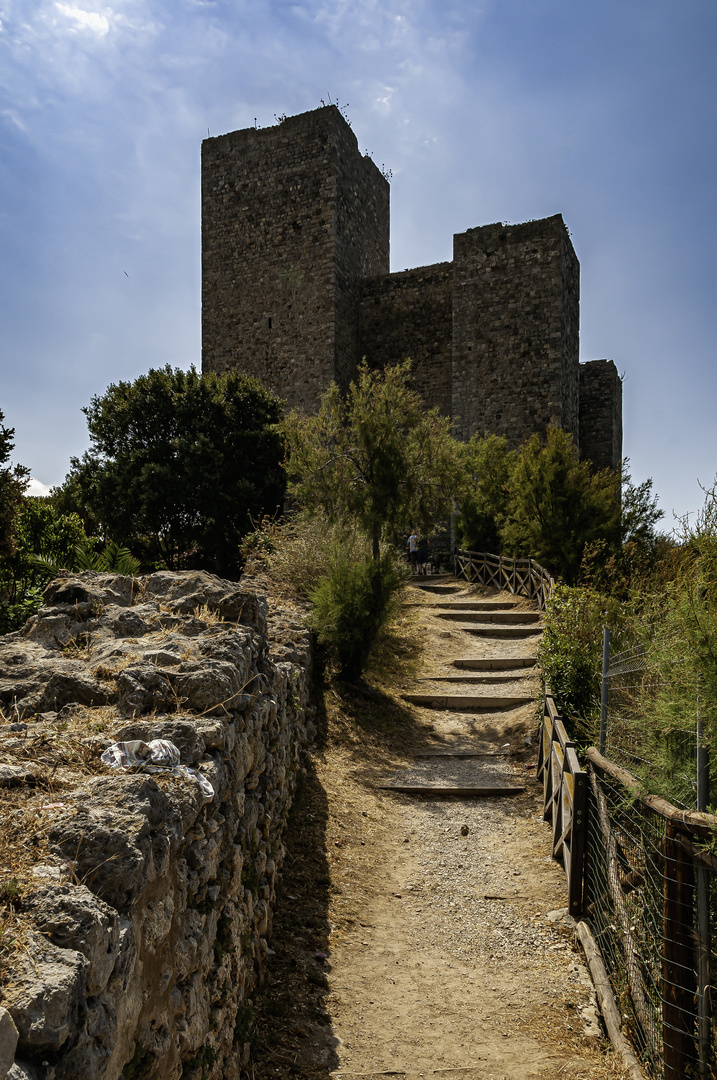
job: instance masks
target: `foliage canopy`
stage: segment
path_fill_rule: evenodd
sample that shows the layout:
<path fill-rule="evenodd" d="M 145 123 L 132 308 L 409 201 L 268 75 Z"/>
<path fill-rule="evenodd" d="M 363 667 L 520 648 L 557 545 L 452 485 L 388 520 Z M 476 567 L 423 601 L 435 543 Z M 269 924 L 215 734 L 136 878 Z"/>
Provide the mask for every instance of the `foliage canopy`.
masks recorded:
<path fill-rule="evenodd" d="M 278 425 L 283 411 L 279 400 L 252 378 L 233 370 L 223 375 L 197 373 L 193 367 L 186 371 L 167 367 L 153 370 L 131 382 L 112 384 L 85 409 L 92 448 L 80 459 L 74 458 L 62 494 L 84 515 L 97 521 L 104 536 L 138 551 L 145 545 L 148 557 L 175 568 L 191 560 L 224 576 L 236 576 L 240 567 L 239 542 L 254 518 L 277 509 L 283 502 L 285 479 L 282 465 L 283 447 Z"/>
<path fill-rule="evenodd" d="M 603 539 L 611 546 L 618 541 L 620 532 L 620 476 L 609 470 L 594 472 L 590 462 L 580 459 L 571 435 L 558 427 L 549 427 L 544 442 L 534 434 L 517 452 L 509 483 L 509 500 L 500 530 L 504 545 L 512 555 L 532 555 L 555 575 L 570 583 L 577 580 L 586 544 Z"/>
<path fill-rule="evenodd" d="M 509 498 L 510 482 L 516 454 L 508 450 L 507 441 L 504 436 L 490 435 L 482 437 L 474 435 L 467 445 L 467 459 L 468 485 L 461 504 L 461 513 L 458 524 L 461 546 L 469 550 L 499 553 L 503 546 L 500 528 L 505 516 Z"/>
<path fill-rule="evenodd" d="M 14 549 L 14 530 L 16 518 L 29 477 L 29 469 L 19 464 L 12 467 L 8 464 L 11 452 L 14 447 L 14 429 L 3 426 L 4 414 L 0 410 L 0 556 L 10 556 Z"/>
<path fill-rule="evenodd" d="M 0 558 L 0 633 L 19 628 L 40 607 L 42 589 L 47 581 L 57 573 L 58 568 L 75 568 L 75 552 L 78 547 L 89 548 L 92 541 L 87 537 L 80 518 L 75 514 L 64 514 L 58 511 L 51 497 L 26 497 L 21 500 L 15 523 L 13 553 Z"/>
<path fill-rule="evenodd" d="M 601 588 L 610 582 L 617 593 L 632 573 L 648 566 L 658 541 L 654 526 L 662 516 L 652 492 L 652 480 L 633 485 L 625 460 L 618 471 L 595 472 L 590 462 L 581 460 L 570 434 L 551 426 L 543 439 L 534 434 L 521 448 L 510 452 L 505 438 L 496 436 L 473 437 L 468 445 L 468 491 L 462 500 L 459 533 L 462 545 L 470 549 L 537 557 L 553 574 L 570 583 L 583 578 Z"/>
<path fill-rule="evenodd" d="M 626 593 L 619 597 L 592 588 L 557 586 L 547 606 L 545 633 L 538 653 L 543 671 L 565 714 L 572 718 L 586 739 L 598 740 L 602 628 L 606 625 L 611 629 L 610 654 L 612 658 L 627 649 L 610 674 L 607 722 L 607 755 L 644 780 L 647 788 L 683 808 L 697 807 L 697 742 L 708 749 L 712 788 L 711 803 L 714 807 L 717 778 L 717 487 L 708 489 L 704 508 L 693 524 L 683 522 L 682 533 L 658 563 L 642 574 L 633 566 Z M 642 537 L 626 531 L 626 544 L 647 547 L 654 541 L 655 509 L 648 486 L 637 497 L 648 500 L 639 513 L 648 526 Z"/>
<path fill-rule="evenodd" d="M 448 518 L 463 481 L 463 448 L 449 433 L 450 421 L 435 410 L 426 410 L 421 398 L 407 386 L 411 361 L 375 373 L 364 363 L 345 397 L 334 383 L 323 395 L 318 412 L 311 417 L 292 412 L 285 423 L 288 469 L 292 492 L 303 508 L 321 510 L 331 522 L 356 523 L 370 539 L 373 559 L 380 559 L 380 539 L 394 539 L 410 522 L 425 533 Z"/>

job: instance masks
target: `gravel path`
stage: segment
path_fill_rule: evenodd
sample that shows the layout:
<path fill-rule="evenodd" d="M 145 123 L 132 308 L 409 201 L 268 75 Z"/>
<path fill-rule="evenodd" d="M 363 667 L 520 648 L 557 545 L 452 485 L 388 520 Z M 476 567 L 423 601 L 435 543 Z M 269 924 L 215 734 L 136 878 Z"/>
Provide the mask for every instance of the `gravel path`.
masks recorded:
<path fill-rule="evenodd" d="M 307 1076 L 328 1078 L 439 1077 L 472 1080 L 523 1080 L 563 1076 L 596 1080 L 626 1076 L 602 1039 L 591 982 L 567 912 L 565 882 L 561 867 L 551 859 L 551 830 L 542 819 L 542 791 L 534 778 L 535 750 L 524 742 L 535 735 L 535 705 L 480 713 L 410 706 L 417 737 L 401 761 L 382 760 L 362 742 L 328 749 L 317 763 L 318 788 L 328 801 L 325 838 L 330 886 L 326 936 L 292 930 L 291 917 L 284 918 L 285 935 L 278 947 L 284 968 L 319 965 L 328 980 L 319 1005 L 307 1010 L 292 996 L 283 1057 Z M 427 642 L 422 677 L 458 673 L 449 663 L 455 657 L 534 655 L 535 643 L 470 638 L 454 626 L 448 632 L 426 596 L 419 594 L 407 614 L 413 632 Z M 507 784 L 526 787 L 520 795 L 479 799 L 416 797 L 382 791 L 379 784 L 387 781 L 458 785 Z M 464 750 L 498 753 L 498 757 L 418 757 Z M 486 590 L 462 588 L 447 599 L 480 599 Z M 466 683 L 460 692 L 497 694 L 495 686 Z M 282 1073 L 280 1064 L 255 1074 L 257 1078 Z M 421 689 L 417 681 L 396 688 L 397 694 Z M 289 883 L 296 903 L 301 886 Z M 537 682 L 520 679 L 521 692 Z M 513 599 L 493 592 L 490 599 Z"/>

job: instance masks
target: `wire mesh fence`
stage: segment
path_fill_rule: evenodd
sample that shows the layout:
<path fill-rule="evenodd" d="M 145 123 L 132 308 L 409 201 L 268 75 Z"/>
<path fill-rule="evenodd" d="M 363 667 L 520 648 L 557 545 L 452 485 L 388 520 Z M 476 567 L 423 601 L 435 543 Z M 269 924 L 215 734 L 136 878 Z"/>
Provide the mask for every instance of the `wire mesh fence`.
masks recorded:
<path fill-rule="evenodd" d="M 622 1019 L 623 1033 L 629 1037 L 647 1075 L 655 1080 L 717 1080 L 717 1032 L 715 1026 L 717 992 L 717 816 L 678 807 L 660 795 L 647 793 L 644 782 L 592 746 L 584 751 L 585 767 L 564 768 L 567 757 L 574 753 L 548 687 L 542 724 L 538 770 L 544 785 L 544 812 L 553 823 L 554 855 L 562 859 L 568 880 L 571 913 L 582 911 L 607 970 Z M 639 656 L 622 656 L 623 674 L 641 670 Z M 581 779 L 586 796 L 577 799 L 577 779 Z M 571 856 L 576 851 L 582 855 L 576 862 Z M 566 784 L 573 796 L 565 798 Z"/>
<path fill-rule="evenodd" d="M 704 808 L 706 802 L 699 794 L 698 772 L 701 764 L 700 752 L 701 730 L 699 712 L 699 688 L 690 667 L 680 664 L 678 651 L 667 679 L 655 662 L 653 654 L 643 644 L 610 656 L 609 668 L 604 674 L 607 690 L 607 704 L 605 753 L 612 760 L 649 782 L 676 805 L 684 809 Z M 680 713 L 669 723 L 654 723 L 652 713 L 662 692 L 667 689 L 673 694 L 679 689 Z"/>
<path fill-rule="evenodd" d="M 655 805 L 635 796 L 635 791 L 604 771 L 593 767 L 589 773 L 584 908 L 608 971 L 628 1035 L 648 1075 L 663 1080 L 680 1080 L 691 1077 L 717 1080 L 717 1040 L 713 1018 L 717 965 L 717 860 L 708 850 L 711 829 L 677 817 L 677 810 L 660 799 L 648 797 Z"/>

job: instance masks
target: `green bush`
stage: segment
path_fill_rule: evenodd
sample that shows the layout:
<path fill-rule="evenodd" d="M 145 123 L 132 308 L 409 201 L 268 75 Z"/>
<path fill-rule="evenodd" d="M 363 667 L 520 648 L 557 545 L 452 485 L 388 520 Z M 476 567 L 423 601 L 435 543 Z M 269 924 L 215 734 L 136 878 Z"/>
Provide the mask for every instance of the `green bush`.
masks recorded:
<path fill-rule="evenodd" d="M 550 427 L 543 440 L 535 433 L 517 452 L 509 483 L 509 496 L 500 531 L 505 551 L 514 556 L 533 556 L 556 577 L 572 584 L 577 580 L 586 545 L 603 539 L 610 550 L 620 542 L 620 475 L 607 470 L 594 472 L 590 463 L 581 459 L 570 434 L 556 427 Z"/>
<path fill-rule="evenodd" d="M 379 560 L 381 542 L 394 542 L 409 522 L 426 534 L 450 517 L 455 499 L 464 482 L 464 446 L 450 435 L 450 421 L 435 409 L 427 410 L 421 396 L 409 388 L 410 360 L 379 372 L 370 370 L 365 363 L 360 366 L 357 379 L 344 395 L 334 383 L 322 396 L 317 413 L 307 416 L 293 411 L 284 423 L 290 490 L 299 504 L 311 513 L 318 511 L 329 521 L 343 526 L 350 524 L 362 531 L 370 544 L 373 558 Z"/>
<path fill-rule="evenodd" d="M 14 548 L 14 534 L 16 519 L 29 478 L 29 469 L 20 465 L 11 466 L 7 464 L 14 445 L 14 429 L 3 427 L 4 414 L 0 410 L 0 556 L 12 555 Z"/>
<path fill-rule="evenodd" d="M 21 628 L 29 618 L 36 614 L 42 605 L 42 589 L 38 587 L 29 587 L 24 590 L 16 601 L 12 603 L 0 603 L 0 634 L 10 633 Z"/>
<path fill-rule="evenodd" d="M 470 478 L 461 502 L 461 508 L 457 523 L 457 529 L 461 547 L 474 551 L 501 553 L 503 546 L 500 529 L 505 516 L 509 498 L 509 484 L 517 452 L 508 450 L 507 441 L 504 437 L 489 435 L 482 437 L 474 434 L 468 445 L 467 471 Z"/>
<path fill-rule="evenodd" d="M 85 408 L 91 446 L 81 459 L 71 458 L 71 470 L 57 497 L 89 520 L 97 522 L 103 535 L 142 554 L 142 563 L 163 561 L 168 568 L 200 567 L 226 577 L 240 573 L 239 543 L 255 518 L 284 504 L 283 441 L 277 427 L 282 415 L 281 401 L 250 377 L 237 371 L 201 374 L 191 367 L 187 372 L 169 367 L 152 370 L 133 381 L 113 384 Z"/>
<path fill-rule="evenodd" d="M 693 758 L 693 737 L 698 717 L 702 727 L 702 741 L 710 753 L 711 804 L 715 804 L 717 786 L 717 497 L 711 488 L 704 508 L 691 528 L 684 527 L 675 576 L 649 597 L 643 597 L 636 630 L 645 647 L 644 674 L 631 688 L 627 706 L 621 710 L 640 731 L 641 757 L 650 762 L 649 779 L 652 788 L 679 805 L 691 805 L 696 783 L 696 768 Z M 639 762 L 633 769 L 640 773 Z"/>
<path fill-rule="evenodd" d="M 621 647 L 625 632 L 625 615 L 618 602 L 592 589 L 559 585 L 554 588 L 546 609 L 544 635 L 538 650 L 538 659 L 546 684 L 550 687 L 560 711 L 574 732 L 581 732 L 587 739 L 594 735 L 599 716 L 602 662 L 603 630 L 606 625 L 611 629 L 611 648 L 615 651 Z"/>
<path fill-rule="evenodd" d="M 242 545 L 242 554 L 245 559 L 252 557 L 265 563 L 268 576 L 280 592 L 288 596 L 306 600 L 313 594 L 318 581 L 328 573 L 333 551 L 338 547 L 354 560 L 362 557 L 366 549 L 366 537 L 359 530 L 331 524 L 320 510 L 310 514 L 304 511 L 293 514 L 282 521 L 266 518 L 255 524 L 255 531 L 244 538 Z"/>
<path fill-rule="evenodd" d="M 0 633 L 6 633 L 20 628 L 31 615 L 35 614 L 41 605 L 43 587 L 57 572 L 58 568 L 74 568 L 75 550 L 78 546 L 90 546 L 91 540 L 86 535 L 80 519 L 76 514 L 65 514 L 57 510 L 51 497 L 26 497 L 21 500 L 14 527 L 14 547 L 11 554 L 0 558 Z"/>
<path fill-rule="evenodd" d="M 319 642 L 325 646 L 338 667 L 341 678 L 352 682 L 360 676 L 381 631 L 387 624 L 397 608 L 399 594 L 406 579 L 406 568 L 392 552 L 383 553 L 378 560 L 367 557 L 356 559 L 339 545 L 333 549 L 326 575 L 319 583 L 312 595 L 314 606 L 311 618 L 312 628 L 316 631 Z"/>

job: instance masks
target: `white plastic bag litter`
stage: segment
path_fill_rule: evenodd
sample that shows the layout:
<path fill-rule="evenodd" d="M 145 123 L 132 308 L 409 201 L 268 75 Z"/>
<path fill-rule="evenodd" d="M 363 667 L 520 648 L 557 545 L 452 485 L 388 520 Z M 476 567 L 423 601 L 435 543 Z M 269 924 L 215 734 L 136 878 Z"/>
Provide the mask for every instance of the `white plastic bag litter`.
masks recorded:
<path fill-rule="evenodd" d="M 107 765 L 128 771 L 133 769 L 150 773 L 164 772 L 174 776 L 193 779 L 198 785 L 206 802 L 212 800 L 215 794 L 212 785 L 200 771 L 180 764 L 181 757 L 179 749 L 169 740 L 157 739 L 146 743 L 140 740 L 115 743 L 102 753 L 101 760 Z"/>

